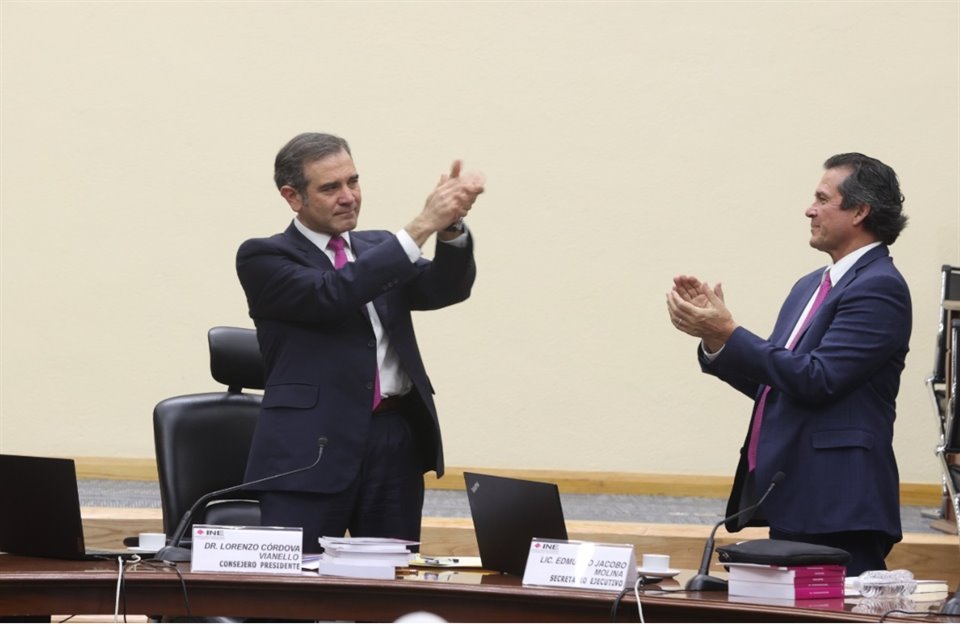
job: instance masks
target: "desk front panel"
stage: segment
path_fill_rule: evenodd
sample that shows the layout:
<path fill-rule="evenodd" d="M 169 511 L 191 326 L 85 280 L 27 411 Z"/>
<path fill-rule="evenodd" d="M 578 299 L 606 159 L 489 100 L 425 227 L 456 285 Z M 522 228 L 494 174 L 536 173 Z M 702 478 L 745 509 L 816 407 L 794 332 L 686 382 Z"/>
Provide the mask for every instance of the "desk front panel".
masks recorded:
<path fill-rule="evenodd" d="M 157 563 L 144 563 L 126 569 L 119 611 L 130 615 L 179 616 L 192 616 L 231 616 L 280 619 L 391 622 L 405 614 L 417 611 L 432 612 L 451 622 L 608 622 L 618 594 L 614 593 L 521 586 L 517 577 L 479 572 L 416 571 L 392 581 L 321 577 L 306 572 L 301 576 L 191 573 L 187 564 L 179 566 L 183 581 L 172 568 Z M 116 565 L 109 562 L 78 562 L 0 555 L 0 616 L 57 615 L 105 615 L 114 613 L 117 577 Z M 679 593 L 691 571 L 657 585 L 673 592 L 651 591 L 640 594 L 645 620 L 649 622 L 782 622 L 786 621 L 875 622 L 878 616 L 854 612 L 856 601 L 818 600 L 791 602 L 730 601 L 725 593 Z M 639 621 L 635 596 L 631 590 L 617 606 L 616 621 Z"/>

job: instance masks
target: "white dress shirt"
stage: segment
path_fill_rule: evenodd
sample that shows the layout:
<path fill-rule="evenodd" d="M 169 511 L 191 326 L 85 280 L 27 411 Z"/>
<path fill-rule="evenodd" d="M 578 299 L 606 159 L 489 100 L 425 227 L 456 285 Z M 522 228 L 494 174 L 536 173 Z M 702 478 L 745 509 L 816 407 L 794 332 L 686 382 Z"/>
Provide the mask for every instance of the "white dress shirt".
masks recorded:
<path fill-rule="evenodd" d="M 829 275 L 831 283 L 831 288 L 836 286 L 853 265 L 867 252 L 882 243 L 877 241 L 854 251 L 848 254 L 832 265 L 825 269 L 821 279 L 821 284 L 823 283 L 823 279 Z M 817 294 L 816 290 L 806 305 L 798 321 L 787 340 L 786 344 L 791 345 L 809 313 Z"/>
<path fill-rule="evenodd" d="M 366 307 L 377 342 L 377 361 L 378 365 L 381 397 L 404 395 L 412 389 L 412 383 L 400 365 L 399 357 L 391 345 L 389 337 L 384 330 L 372 301 L 367 303 Z M 309 229 L 295 217 L 293 223 L 302 234 L 326 254 L 333 264 L 335 252 L 327 247 L 332 236 Z M 395 235 L 412 263 L 416 262 L 422 255 L 421 249 L 405 230 L 401 229 Z M 354 262 L 356 258 L 352 250 L 349 232 L 341 234 L 345 242 L 345 251 L 348 262 Z M 457 247 L 467 247 L 467 231 L 454 239 L 446 242 Z"/>

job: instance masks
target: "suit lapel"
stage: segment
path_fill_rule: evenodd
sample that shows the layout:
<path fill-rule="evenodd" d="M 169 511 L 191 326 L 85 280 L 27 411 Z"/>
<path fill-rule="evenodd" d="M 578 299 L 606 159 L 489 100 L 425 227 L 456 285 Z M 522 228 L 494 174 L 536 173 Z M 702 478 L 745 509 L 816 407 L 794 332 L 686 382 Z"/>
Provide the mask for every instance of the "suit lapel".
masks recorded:
<path fill-rule="evenodd" d="M 295 250 L 300 253 L 309 264 L 323 269 L 330 270 L 334 269 L 333 264 L 325 252 L 321 250 L 301 233 L 292 222 L 285 231 L 283 235 Z"/>
<path fill-rule="evenodd" d="M 816 314 L 823 313 L 824 309 L 855 280 L 859 272 L 878 259 L 890 255 L 886 245 L 880 245 L 861 256 L 859 260 L 846 271 L 839 282 L 832 282 L 831 289 L 816 312 Z M 817 278 L 814 286 L 803 299 L 799 301 L 801 306 L 795 316 L 794 327 L 799 320 L 800 315 L 814 293 L 821 283 L 823 270 L 816 272 Z M 799 346 L 804 334 L 809 330 L 816 318 L 811 318 L 803 332 L 796 337 L 795 346 Z"/>
<path fill-rule="evenodd" d="M 785 348 L 790 335 L 799 322 L 801 316 L 808 303 L 820 285 L 822 278 L 823 268 L 805 276 L 804 281 L 797 286 L 792 294 L 785 303 L 785 312 L 784 317 L 790 319 L 780 329 L 778 333 L 773 337 L 773 341 L 779 346 Z"/>
<path fill-rule="evenodd" d="M 367 250 L 379 244 L 374 241 L 370 234 L 363 232 L 350 232 L 351 248 L 357 260 Z M 387 294 L 382 294 L 373 299 L 373 303 L 382 325 L 386 327 L 390 311 L 390 307 Z M 366 306 L 363 313 L 367 313 Z"/>
<path fill-rule="evenodd" d="M 365 232 L 352 231 L 349 236 L 351 248 L 355 256 L 358 257 L 369 248 L 375 245 Z"/>
<path fill-rule="evenodd" d="M 864 269 L 877 260 L 889 256 L 889 251 L 886 245 L 881 244 L 864 254 L 844 275 L 838 283 L 834 283 L 833 289 L 839 292 L 846 288 L 858 275 L 860 271 Z"/>

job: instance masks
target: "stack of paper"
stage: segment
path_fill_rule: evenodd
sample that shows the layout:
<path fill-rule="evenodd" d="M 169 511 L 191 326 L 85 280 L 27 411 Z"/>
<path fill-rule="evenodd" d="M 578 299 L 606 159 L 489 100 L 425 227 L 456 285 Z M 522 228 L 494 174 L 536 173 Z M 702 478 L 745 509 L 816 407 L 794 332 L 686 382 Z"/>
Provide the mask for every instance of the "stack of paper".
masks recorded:
<path fill-rule="evenodd" d="M 318 572 L 322 575 L 363 578 L 390 579 L 395 578 L 396 568 L 408 566 L 413 556 L 407 545 L 417 545 L 417 542 L 397 539 L 364 537 L 358 538 L 343 538 L 321 537 L 320 544 L 324 553 L 319 557 Z"/>
<path fill-rule="evenodd" d="M 925 580 L 917 580 L 916 588 L 913 593 L 908 597 L 915 601 L 936 601 L 946 599 L 949 594 L 949 587 L 946 580 L 936 580 L 929 579 Z"/>
<path fill-rule="evenodd" d="M 781 566 L 731 563 L 727 565 L 729 572 L 729 596 L 749 596 L 767 598 L 798 600 L 805 599 L 844 598 L 845 567 L 841 565 L 818 565 L 785 567 Z"/>

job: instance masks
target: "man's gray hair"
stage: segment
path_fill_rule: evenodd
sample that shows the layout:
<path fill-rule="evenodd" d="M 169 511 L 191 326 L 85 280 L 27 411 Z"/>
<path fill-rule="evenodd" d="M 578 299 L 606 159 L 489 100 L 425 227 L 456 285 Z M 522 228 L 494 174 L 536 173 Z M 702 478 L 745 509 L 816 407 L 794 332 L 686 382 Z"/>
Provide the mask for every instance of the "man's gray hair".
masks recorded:
<path fill-rule="evenodd" d="M 345 151 L 351 155 L 348 143 L 342 138 L 330 134 L 320 133 L 302 133 L 290 140 L 276 155 L 274 179 L 278 189 L 285 185 L 289 185 L 296 189 L 299 193 L 303 194 L 308 186 L 308 182 L 304 175 L 303 169 L 305 164 Z"/>

